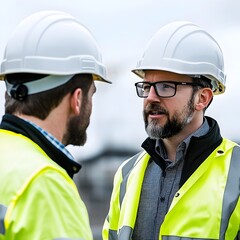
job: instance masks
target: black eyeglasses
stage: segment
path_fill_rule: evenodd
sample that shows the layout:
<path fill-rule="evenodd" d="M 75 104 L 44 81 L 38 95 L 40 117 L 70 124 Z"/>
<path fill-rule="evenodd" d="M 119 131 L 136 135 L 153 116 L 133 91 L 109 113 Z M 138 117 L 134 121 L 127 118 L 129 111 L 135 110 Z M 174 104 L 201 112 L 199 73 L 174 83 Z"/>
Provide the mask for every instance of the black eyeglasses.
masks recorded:
<path fill-rule="evenodd" d="M 176 94 L 177 86 L 179 85 L 186 86 L 188 85 L 193 86 L 197 86 L 204 87 L 203 85 L 199 83 L 189 82 L 183 82 L 165 81 L 161 81 L 157 82 L 139 82 L 135 83 L 137 94 L 139 97 L 143 98 L 147 98 L 149 94 L 151 86 L 153 86 L 155 91 L 158 96 L 164 98 L 168 98 L 172 97 Z"/>

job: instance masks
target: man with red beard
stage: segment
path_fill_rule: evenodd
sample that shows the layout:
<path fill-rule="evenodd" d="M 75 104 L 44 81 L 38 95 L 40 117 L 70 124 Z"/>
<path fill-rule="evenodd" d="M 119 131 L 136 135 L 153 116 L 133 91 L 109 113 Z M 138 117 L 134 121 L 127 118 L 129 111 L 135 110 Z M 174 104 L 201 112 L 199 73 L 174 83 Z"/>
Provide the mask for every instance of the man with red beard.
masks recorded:
<path fill-rule="evenodd" d="M 95 39 L 92 35 L 77 19 L 66 13 L 54 11 L 42 11 L 34 14 L 25 19 L 17 28 L 9 40 L 5 49 L 4 59 L 1 64 L 1 75 L 6 83 L 5 106 L 5 114 L 0 125 L 0 239 L 25 240 L 34 240 L 81 239 L 92 240 L 92 233 L 90 227 L 87 210 L 72 179 L 73 175 L 79 171 L 81 167 L 65 147 L 70 144 L 82 147 L 86 141 L 86 130 L 89 124 L 92 107 L 92 97 L 96 90 L 94 80 L 108 82 L 105 68 L 102 63 L 101 54 Z"/>
<path fill-rule="evenodd" d="M 151 240 L 155 239 L 168 240 L 193 239 L 238 239 L 240 235 L 240 203 L 239 199 L 240 189 L 240 149 L 237 144 L 221 136 L 218 124 L 213 118 L 205 116 L 205 112 L 215 95 L 225 92 L 225 82 L 224 65 L 222 52 L 217 42 L 209 33 L 192 23 L 179 21 L 171 23 L 163 27 L 153 36 L 136 68 L 132 71 L 143 79 L 135 84 L 138 97 L 143 98 L 144 118 L 145 126 L 148 137 L 142 145 L 144 150 L 122 164 L 115 175 L 114 183 L 109 212 L 104 224 L 103 233 L 103 240 Z"/>

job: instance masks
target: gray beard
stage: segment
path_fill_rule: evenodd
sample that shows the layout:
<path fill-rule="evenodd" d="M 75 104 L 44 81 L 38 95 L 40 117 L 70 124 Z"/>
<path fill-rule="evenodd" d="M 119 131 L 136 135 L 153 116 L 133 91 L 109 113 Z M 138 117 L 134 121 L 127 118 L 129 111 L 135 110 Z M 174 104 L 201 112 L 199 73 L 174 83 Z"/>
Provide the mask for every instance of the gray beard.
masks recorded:
<path fill-rule="evenodd" d="M 191 122 L 192 118 L 192 114 L 191 116 L 189 116 L 181 122 L 176 119 L 176 117 L 173 118 L 173 120 L 169 120 L 168 118 L 168 121 L 163 127 L 159 126 L 157 120 L 156 121 L 152 120 L 151 122 L 147 124 L 146 129 L 146 131 L 148 135 L 151 139 L 160 139 L 169 138 L 174 136 L 178 134 L 187 124 Z"/>

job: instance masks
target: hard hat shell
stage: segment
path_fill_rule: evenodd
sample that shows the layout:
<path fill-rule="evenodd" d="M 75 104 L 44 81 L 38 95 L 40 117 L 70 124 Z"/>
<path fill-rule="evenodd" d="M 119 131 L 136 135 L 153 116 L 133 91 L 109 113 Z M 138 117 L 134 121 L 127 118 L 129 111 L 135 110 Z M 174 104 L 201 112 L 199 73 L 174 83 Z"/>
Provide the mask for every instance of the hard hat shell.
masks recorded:
<path fill-rule="evenodd" d="M 3 60 L 1 64 L 1 76 L 13 73 L 32 73 L 52 75 L 72 75 L 85 73 L 94 75 L 94 80 L 99 80 L 108 82 L 106 69 L 102 62 L 102 57 L 97 43 L 90 31 L 77 20 L 77 19 L 66 13 L 57 11 L 41 11 L 43 12 L 38 12 L 28 17 L 20 23 L 8 41 L 6 46 Z"/>
<path fill-rule="evenodd" d="M 132 70 L 134 73 L 143 78 L 145 70 L 159 70 L 168 71 L 180 74 L 184 74 L 198 77 L 202 75 L 210 79 L 213 87 L 214 94 L 222 94 L 225 90 L 225 85 L 226 77 L 224 73 L 224 63 L 222 51 L 215 39 L 207 32 L 198 26 L 190 22 L 182 21 L 178 21 L 166 25 L 159 30 L 152 38 L 149 42 L 143 54 L 141 59 L 137 64 L 136 68 Z"/>

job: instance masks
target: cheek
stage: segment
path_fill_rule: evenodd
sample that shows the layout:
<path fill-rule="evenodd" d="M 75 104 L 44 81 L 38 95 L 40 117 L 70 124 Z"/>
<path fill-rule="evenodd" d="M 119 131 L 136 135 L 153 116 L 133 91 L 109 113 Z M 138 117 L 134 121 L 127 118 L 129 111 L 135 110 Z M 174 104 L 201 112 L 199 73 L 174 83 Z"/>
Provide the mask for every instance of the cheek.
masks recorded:
<path fill-rule="evenodd" d="M 92 99 L 93 98 L 89 99 L 87 106 L 87 110 L 89 113 L 89 117 L 91 115 L 92 111 L 92 105 L 93 107 L 92 103 Z"/>
<path fill-rule="evenodd" d="M 146 98 L 143 100 L 143 107 L 146 108 L 146 107 L 149 103 Z"/>
<path fill-rule="evenodd" d="M 170 103 L 170 101 L 165 104 L 164 107 L 168 114 L 168 116 L 170 119 L 174 116 L 179 116 L 183 114 L 185 111 L 187 105 L 188 107 L 188 105 L 187 101 L 186 101 L 182 99 L 178 99 L 175 101 L 171 101 Z"/>

